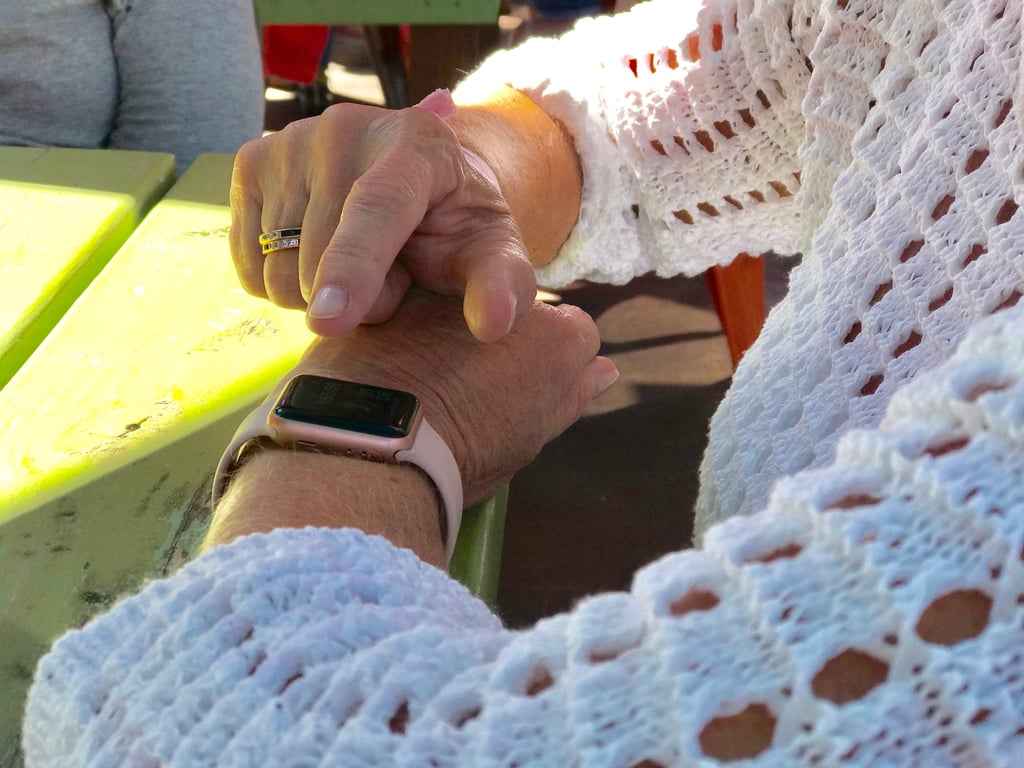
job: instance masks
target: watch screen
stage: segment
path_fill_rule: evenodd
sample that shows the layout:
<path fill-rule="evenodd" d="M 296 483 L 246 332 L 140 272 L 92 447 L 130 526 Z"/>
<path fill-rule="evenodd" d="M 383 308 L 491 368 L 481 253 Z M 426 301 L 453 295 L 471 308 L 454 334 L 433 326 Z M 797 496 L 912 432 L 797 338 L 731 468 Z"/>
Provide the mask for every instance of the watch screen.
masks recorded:
<path fill-rule="evenodd" d="M 418 400 L 408 392 L 311 375 L 299 375 L 290 382 L 274 409 L 277 415 L 287 419 L 385 437 L 403 437 L 408 435 L 418 408 Z"/>

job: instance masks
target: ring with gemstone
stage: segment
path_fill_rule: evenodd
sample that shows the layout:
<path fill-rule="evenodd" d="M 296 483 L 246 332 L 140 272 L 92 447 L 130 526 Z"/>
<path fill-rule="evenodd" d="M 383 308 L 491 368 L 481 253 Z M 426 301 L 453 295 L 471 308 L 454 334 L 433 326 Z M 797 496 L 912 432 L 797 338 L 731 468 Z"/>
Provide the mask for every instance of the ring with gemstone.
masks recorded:
<path fill-rule="evenodd" d="M 259 234 L 259 241 L 262 253 L 265 256 L 276 251 L 286 249 L 299 247 L 301 236 L 301 228 L 296 227 L 292 228 L 285 228 L 266 232 Z"/>
<path fill-rule="evenodd" d="M 268 242 L 285 238 L 297 237 L 301 235 L 301 227 L 294 227 L 292 228 L 285 228 L 266 232 L 259 234 L 259 243 L 262 245 Z"/>

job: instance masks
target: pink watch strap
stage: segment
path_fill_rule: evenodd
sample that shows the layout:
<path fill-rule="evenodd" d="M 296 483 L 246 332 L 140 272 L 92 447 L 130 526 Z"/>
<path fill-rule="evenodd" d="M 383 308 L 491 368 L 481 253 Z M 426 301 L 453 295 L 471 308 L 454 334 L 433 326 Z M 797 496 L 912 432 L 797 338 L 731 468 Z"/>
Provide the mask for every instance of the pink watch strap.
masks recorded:
<path fill-rule="evenodd" d="M 461 524 L 463 505 L 463 488 L 458 466 L 451 451 L 443 439 L 426 420 L 422 418 L 412 449 L 397 452 L 395 456 L 400 462 L 414 464 L 424 471 L 434 484 L 444 505 L 447 518 L 447 534 L 445 544 L 446 563 L 450 562 Z"/>
<path fill-rule="evenodd" d="M 444 505 L 447 524 L 445 543 L 446 563 L 450 561 L 461 524 L 464 499 L 461 477 L 457 463 L 451 451 L 443 439 L 424 418 L 420 418 L 412 448 L 397 451 L 394 456 L 398 462 L 411 464 L 420 468 L 432 481 Z M 281 387 L 249 414 L 238 428 L 220 460 L 215 475 L 212 492 L 212 509 L 216 506 L 225 491 L 232 472 L 236 469 L 235 460 L 242 446 L 257 437 L 277 438 L 276 430 L 268 423 L 268 418 L 282 391 Z"/>

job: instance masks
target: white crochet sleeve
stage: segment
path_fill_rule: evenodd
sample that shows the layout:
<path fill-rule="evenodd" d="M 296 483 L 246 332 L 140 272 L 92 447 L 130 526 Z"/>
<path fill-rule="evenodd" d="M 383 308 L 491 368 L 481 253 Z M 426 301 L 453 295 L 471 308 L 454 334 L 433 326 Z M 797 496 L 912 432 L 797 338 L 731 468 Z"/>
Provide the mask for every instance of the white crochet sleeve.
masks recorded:
<path fill-rule="evenodd" d="M 650 0 L 626 14 L 585 20 L 559 39 L 533 39 L 514 49 L 493 55 L 459 87 L 462 94 L 504 82 L 530 95 L 546 112 L 563 123 L 575 141 L 585 177 L 579 222 L 556 260 L 537 274 L 542 285 L 559 286 L 578 278 L 621 284 L 652 269 L 661 275 L 695 274 L 733 259 L 738 252 L 796 251 L 800 234 L 794 197 L 800 186 L 801 166 L 796 156 L 805 132 L 801 106 L 810 74 L 809 54 L 821 28 L 817 0 Z"/>
<path fill-rule="evenodd" d="M 637 573 L 632 592 L 587 598 L 573 611 L 518 634 L 506 631 L 466 591 L 406 553 L 355 531 L 303 530 L 252 536 L 212 552 L 62 640 L 40 664 L 29 699 L 24 732 L 28 766 L 518 766 L 597 766 L 619 768 L 720 765 L 715 759 L 744 766 L 1016 766 L 1024 764 L 1024 404 L 1024 310 L 1013 308 L 980 323 L 950 360 L 898 392 L 880 429 L 849 433 L 830 466 L 802 473 L 778 484 L 765 511 L 711 528 L 705 550 L 673 554 Z M 734 737 L 741 731 L 752 738 L 744 751 Z"/>
<path fill-rule="evenodd" d="M 406 551 L 355 530 L 281 529 L 269 535 L 252 535 L 210 551 L 167 580 L 155 582 L 85 628 L 65 636 L 41 663 L 27 705 L 23 741 L 28 766 L 245 766 L 306 765 L 314 755 L 347 755 L 346 760 L 328 765 L 384 765 L 383 756 L 399 747 L 407 718 L 416 717 L 455 670 L 472 667 L 494 657 L 493 637 L 502 631 L 498 620 L 460 585 Z"/>

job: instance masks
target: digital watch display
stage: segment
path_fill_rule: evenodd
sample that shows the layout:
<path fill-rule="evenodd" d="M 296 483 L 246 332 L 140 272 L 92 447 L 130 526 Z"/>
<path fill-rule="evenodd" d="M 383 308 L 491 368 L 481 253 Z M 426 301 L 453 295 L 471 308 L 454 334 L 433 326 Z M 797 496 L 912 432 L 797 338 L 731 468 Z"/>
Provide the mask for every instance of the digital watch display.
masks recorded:
<path fill-rule="evenodd" d="M 274 413 L 281 418 L 384 437 L 399 438 L 407 436 L 412 427 L 420 405 L 411 393 L 364 384 L 310 375 L 300 375 L 290 381 L 274 408 Z"/>

